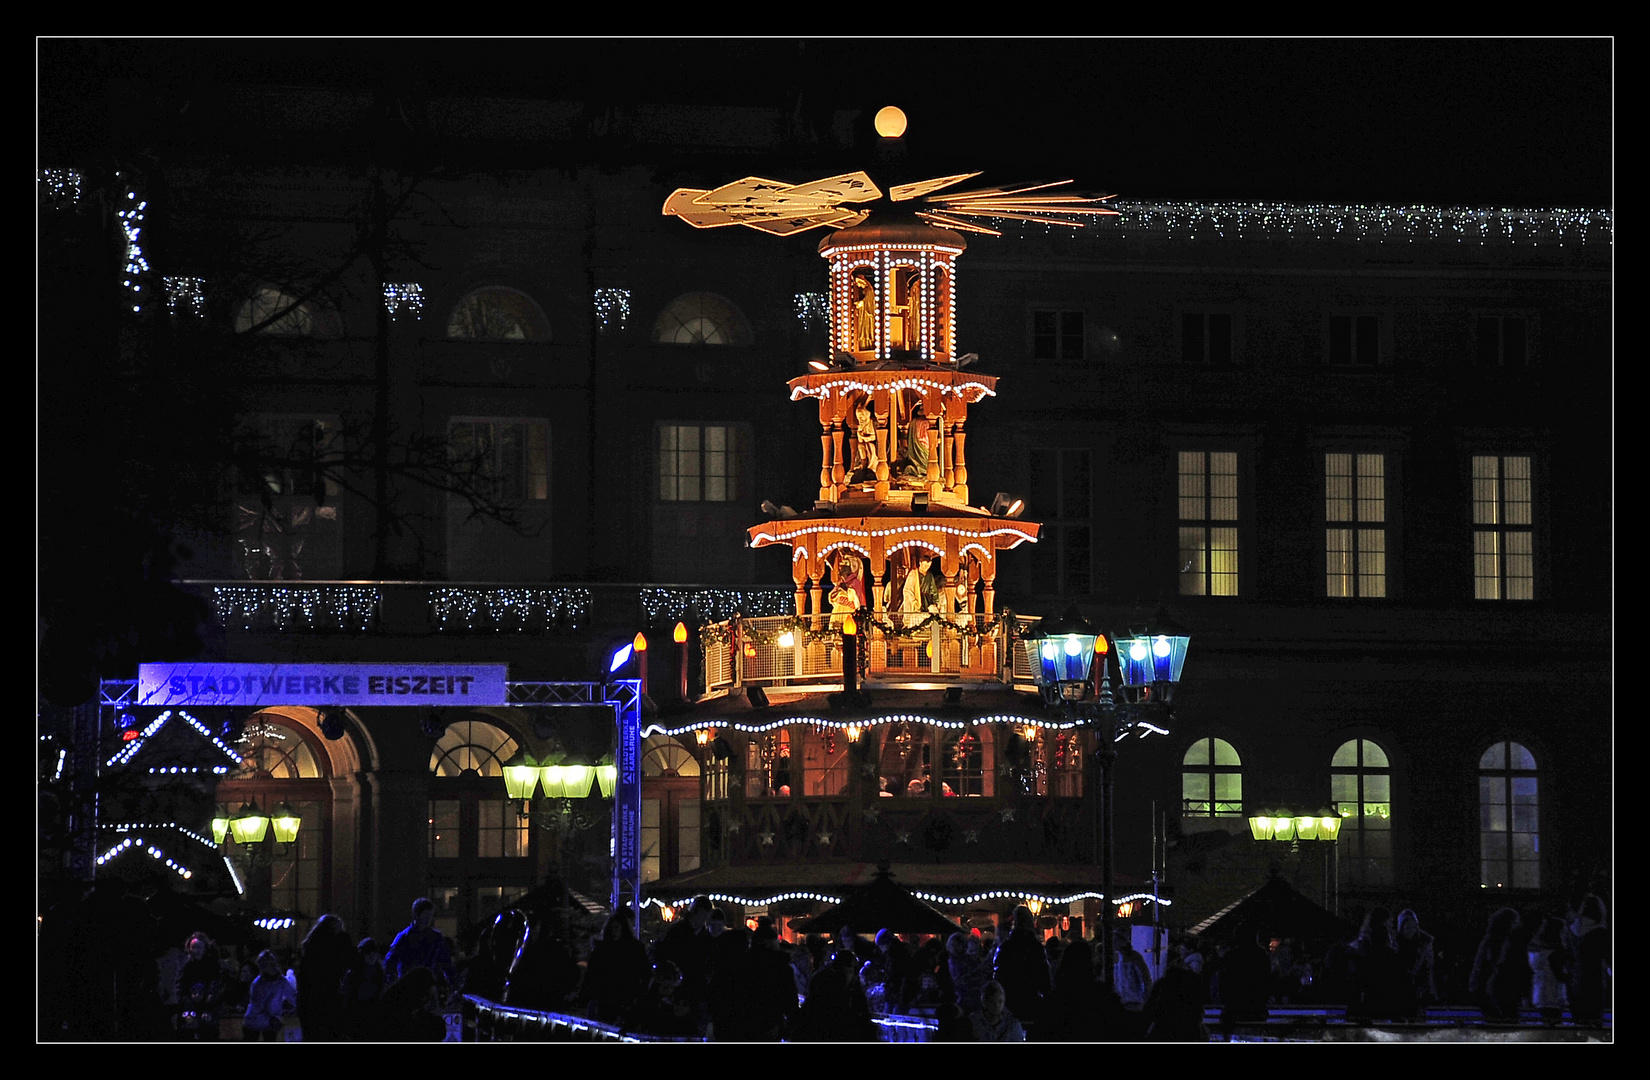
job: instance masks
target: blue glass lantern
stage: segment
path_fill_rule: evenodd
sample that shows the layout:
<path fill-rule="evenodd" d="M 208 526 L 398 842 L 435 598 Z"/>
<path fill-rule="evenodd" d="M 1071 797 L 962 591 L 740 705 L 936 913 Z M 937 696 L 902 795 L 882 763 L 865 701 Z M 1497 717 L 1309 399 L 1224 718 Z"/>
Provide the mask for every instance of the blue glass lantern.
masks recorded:
<path fill-rule="evenodd" d="M 1167 703 L 1172 700 L 1175 688 L 1180 680 L 1189 644 L 1189 637 L 1158 633 L 1129 633 L 1115 637 L 1122 694 L 1125 700 L 1133 702 L 1156 701 Z"/>
<path fill-rule="evenodd" d="M 1060 620 L 1044 620 L 1021 643 L 1034 678 L 1046 702 L 1083 700 L 1091 691 L 1090 677 L 1098 641 L 1105 640 L 1073 610 Z"/>

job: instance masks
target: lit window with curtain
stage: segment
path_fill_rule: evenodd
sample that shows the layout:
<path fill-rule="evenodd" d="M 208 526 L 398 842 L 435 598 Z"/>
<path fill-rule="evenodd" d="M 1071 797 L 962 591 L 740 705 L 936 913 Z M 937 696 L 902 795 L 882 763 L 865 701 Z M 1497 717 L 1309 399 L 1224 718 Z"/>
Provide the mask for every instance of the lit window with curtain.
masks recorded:
<path fill-rule="evenodd" d="M 1386 455 L 1379 453 L 1329 453 L 1325 455 L 1326 525 L 1326 595 L 1333 598 L 1378 598 L 1387 596 Z"/>
<path fill-rule="evenodd" d="M 1540 888 L 1539 798 L 1536 761 L 1528 749 L 1517 742 L 1505 741 L 1493 744 L 1482 754 L 1479 765 L 1481 884 L 1489 888 Z"/>
<path fill-rule="evenodd" d="M 1184 755 L 1182 765 L 1182 818 L 1243 818 L 1241 759 L 1233 746 L 1224 739 L 1205 737 L 1194 742 Z"/>
<path fill-rule="evenodd" d="M 1390 761 L 1384 749 L 1372 740 L 1355 739 L 1343 743 L 1333 754 L 1331 764 L 1331 791 L 1334 810 L 1343 818 L 1338 840 L 1341 880 L 1355 887 L 1389 886 L 1393 883 L 1392 807 Z"/>
<path fill-rule="evenodd" d="M 1178 456 L 1179 591 L 1182 596 L 1238 596 L 1238 495 L 1237 454 L 1233 452 L 1181 451 Z"/>
<path fill-rule="evenodd" d="M 1472 460 L 1473 490 L 1474 596 L 1480 600 L 1533 600 L 1534 570 L 1531 477 L 1531 459 L 1527 456 L 1475 455 Z"/>

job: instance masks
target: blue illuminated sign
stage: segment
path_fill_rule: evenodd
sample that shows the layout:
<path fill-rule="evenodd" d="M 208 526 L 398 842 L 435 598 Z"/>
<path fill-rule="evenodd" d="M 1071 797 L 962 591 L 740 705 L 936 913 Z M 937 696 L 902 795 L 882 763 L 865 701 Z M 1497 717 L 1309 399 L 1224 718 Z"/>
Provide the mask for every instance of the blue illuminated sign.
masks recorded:
<path fill-rule="evenodd" d="M 140 664 L 136 704 L 159 706 L 239 705 L 244 706 L 299 705 L 316 706 L 507 705 L 507 664 L 382 664 L 378 663 L 266 664 L 180 662 Z"/>

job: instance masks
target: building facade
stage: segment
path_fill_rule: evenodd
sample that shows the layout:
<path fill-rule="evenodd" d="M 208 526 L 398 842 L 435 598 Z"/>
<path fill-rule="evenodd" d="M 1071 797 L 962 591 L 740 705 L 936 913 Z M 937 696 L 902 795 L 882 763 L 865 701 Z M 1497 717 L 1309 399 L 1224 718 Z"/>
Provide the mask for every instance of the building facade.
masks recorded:
<path fill-rule="evenodd" d="M 421 102 L 414 120 L 389 119 L 373 96 L 246 87 L 178 122 L 142 93 L 114 106 L 117 125 L 150 160 L 120 175 L 70 146 L 42 165 L 42 446 L 85 442 L 127 467 L 166 470 L 145 444 L 107 447 L 64 407 L 89 373 L 84 349 L 134 383 L 187 382 L 195 412 L 159 416 L 207 447 L 190 512 L 160 523 L 178 544 L 170 577 L 209 612 L 194 653 L 148 656 L 245 664 L 504 664 L 519 687 L 603 680 L 610 651 L 639 630 L 659 711 L 644 749 L 644 878 L 757 900 L 792 882 L 828 887 L 885 858 L 956 893 L 1089 887 L 1094 862 L 1092 737 L 1040 727 L 1011 669 L 963 680 L 958 670 L 872 687 L 873 708 L 818 714 L 808 696 L 835 692 L 823 644 L 810 677 L 722 672 L 739 616 L 827 616 L 783 545 L 752 546 L 750 526 L 821 502 L 819 416 L 813 400 L 790 400 L 785 385 L 830 359 L 833 302 L 817 233 L 697 232 L 659 213 L 675 188 L 776 174 L 793 182 L 869 151 L 851 113 L 800 131 L 775 112 L 635 107 L 596 116 L 575 103 L 442 99 Z M 1069 234 L 1057 226 L 1005 223 L 1000 237 L 971 237 L 948 285 L 955 297 L 952 356 L 973 352 L 1001 389 L 969 414 L 966 497 L 1024 498 L 1036 541 L 1004 556 L 982 616 L 1073 607 L 1105 627 L 1166 614 L 1191 633 L 1185 681 L 1167 734 L 1126 740 L 1117 767 L 1119 875 L 1140 882 L 1158 871 L 1172 925 L 1192 926 L 1264 881 L 1272 863 L 1343 913 L 1356 905 L 1411 905 L 1449 912 L 1475 933 L 1488 904 L 1550 909 L 1612 858 L 1611 211 L 1117 203 L 1122 215 Z M 434 895 L 449 932 L 472 928 L 552 872 L 593 892 L 606 879 L 607 805 L 541 799 L 527 817 L 504 793 L 501 767 L 517 754 L 598 759 L 610 749 L 601 703 L 539 700 L 517 688 L 504 704 L 202 710 L 207 733 L 228 731 L 238 761 L 215 762 L 202 734 L 169 751 L 227 769 L 177 842 L 195 863 L 221 862 L 200 835 L 205 804 L 290 803 L 305 823 L 291 849 L 227 865 L 245 904 L 375 931 L 394 929 L 415 896 Z M 43 728 L 82 785 L 112 770 L 124 730 L 145 730 L 160 714 L 106 693 L 111 705 L 43 706 Z M 1346 821 L 1334 850 L 1251 840 L 1245 818 L 1261 808 L 1330 809 Z M 110 816 L 78 823 L 68 856 L 106 853 Z M 675 622 L 690 630 L 687 703 L 670 648 Z M 848 719 L 872 721 L 872 736 L 848 741 Z"/>

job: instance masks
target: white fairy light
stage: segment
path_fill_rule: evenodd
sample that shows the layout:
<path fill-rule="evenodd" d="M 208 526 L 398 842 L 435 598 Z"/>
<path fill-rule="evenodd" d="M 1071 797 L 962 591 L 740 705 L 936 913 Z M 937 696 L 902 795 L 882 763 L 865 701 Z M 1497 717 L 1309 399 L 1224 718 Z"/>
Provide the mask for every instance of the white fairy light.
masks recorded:
<path fill-rule="evenodd" d="M 598 321 L 602 331 L 617 330 L 622 332 L 626 329 L 631 309 L 631 293 L 628 289 L 613 287 L 601 287 L 594 290 L 593 300 Z"/>
<path fill-rule="evenodd" d="M 415 282 L 387 283 L 383 285 L 384 302 L 389 315 L 393 319 L 404 313 L 416 320 L 421 319 L 424 305 L 424 296 L 421 284 Z"/>
<path fill-rule="evenodd" d="M 167 296 L 167 308 L 172 315 L 187 314 L 197 318 L 203 317 L 205 313 L 205 282 L 203 278 L 187 276 L 163 276 L 162 280 Z"/>

